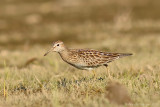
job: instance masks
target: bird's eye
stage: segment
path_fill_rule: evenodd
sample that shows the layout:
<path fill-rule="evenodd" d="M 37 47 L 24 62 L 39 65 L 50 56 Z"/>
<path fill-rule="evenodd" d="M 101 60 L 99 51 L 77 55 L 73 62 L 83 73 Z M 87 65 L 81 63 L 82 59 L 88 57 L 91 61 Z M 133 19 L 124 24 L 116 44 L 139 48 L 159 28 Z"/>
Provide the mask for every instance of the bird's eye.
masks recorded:
<path fill-rule="evenodd" d="M 59 46 L 59 44 L 56 45 Z"/>

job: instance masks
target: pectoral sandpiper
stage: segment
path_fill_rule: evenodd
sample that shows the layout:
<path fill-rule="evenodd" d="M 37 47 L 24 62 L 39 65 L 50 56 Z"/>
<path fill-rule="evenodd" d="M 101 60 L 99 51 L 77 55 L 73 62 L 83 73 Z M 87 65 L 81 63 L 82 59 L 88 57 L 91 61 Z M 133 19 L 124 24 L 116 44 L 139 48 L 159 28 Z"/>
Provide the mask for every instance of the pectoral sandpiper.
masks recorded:
<path fill-rule="evenodd" d="M 101 66 L 105 66 L 107 67 L 109 63 L 115 60 L 125 56 L 129 56 L 133 54 L 129 53 L 112 53 L 99 51 L 91 49 L 70 49 L 66 47 L 62 41 L 58 41 L 54 42 L 50 50 L 44 54 L 45 57 L 48 53 L 53 51 L 54 52 L 58 52 L 62 59 L 69 64 L 79 69 L 84 70 L 93 70 L 93 69 Z"/>

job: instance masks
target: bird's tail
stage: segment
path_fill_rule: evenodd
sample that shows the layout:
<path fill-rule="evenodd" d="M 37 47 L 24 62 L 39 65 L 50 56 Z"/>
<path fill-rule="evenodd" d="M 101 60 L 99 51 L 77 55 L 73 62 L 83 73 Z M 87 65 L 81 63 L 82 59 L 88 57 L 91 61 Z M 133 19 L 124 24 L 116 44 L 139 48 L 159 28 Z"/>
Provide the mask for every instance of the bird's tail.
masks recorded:
<path fill-rule="evenodd" d="M 132 53 L 106 53 L 106 56 L 105 56 L 107 60 L 106 59 L 106 63 L 109 63 L 115 60 L 123 57 L 132 55 Z"/>
<path fill-rule="evenodd" d="M 120 59 L 122 57 L 134 55 L 131 53 L 119 53 L 118 57 L 119 55 Z"/>

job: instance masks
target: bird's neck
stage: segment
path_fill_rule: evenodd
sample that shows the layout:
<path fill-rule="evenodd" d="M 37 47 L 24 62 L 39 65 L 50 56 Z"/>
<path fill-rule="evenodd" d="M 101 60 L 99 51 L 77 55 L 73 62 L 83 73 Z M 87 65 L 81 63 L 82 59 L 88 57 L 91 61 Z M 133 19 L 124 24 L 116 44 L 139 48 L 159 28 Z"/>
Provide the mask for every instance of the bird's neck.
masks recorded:
<path fill-rule="evenodd" d="M 59 53 L 63 60 L 65 60 L 69 57 L 70 53 L 68 49 L 66 47 L 66 49 L 60 52 Z"/>

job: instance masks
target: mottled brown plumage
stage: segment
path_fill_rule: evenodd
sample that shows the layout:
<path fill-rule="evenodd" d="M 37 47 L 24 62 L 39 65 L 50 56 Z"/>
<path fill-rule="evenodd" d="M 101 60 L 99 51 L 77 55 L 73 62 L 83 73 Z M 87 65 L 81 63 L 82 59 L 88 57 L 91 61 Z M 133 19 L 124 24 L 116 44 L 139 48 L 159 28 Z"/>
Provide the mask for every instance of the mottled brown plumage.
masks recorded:
<path fill-rule="evenodd" d="M 65 46 L 63 42 L 62 41 L 58 41 L 54 43 L 53 44 L 53 45 L 51 49 L 43 56 L 45 56 L 50 52 L 52 51 L 57 52 L 58 52 L 63 60 L 69 64 L 77 68 L 84 70 L 90 70 L 94 68 L 96 68 L 100 66 L 108 66 L 107 64 L 119 58 L 126 56 L 133 55 L 129 53 L 111 53 L 99 51 L 91 49 L 69 49 L 66 47 Z"/>

